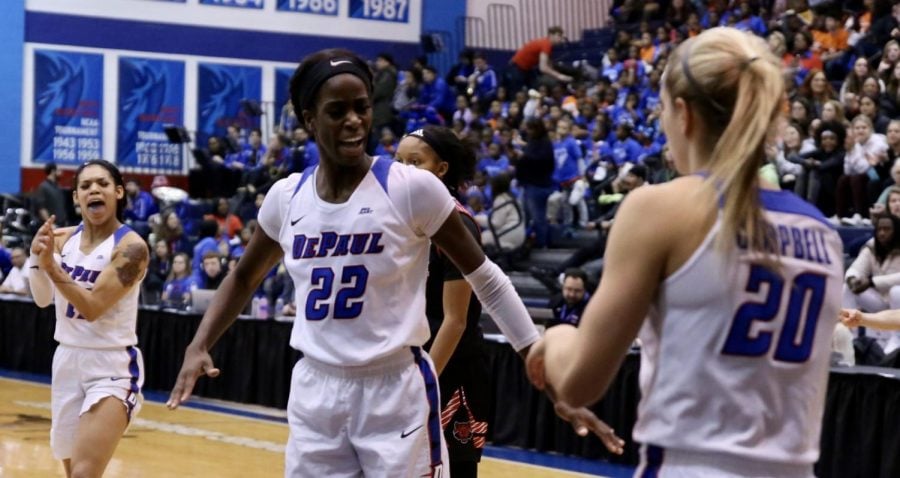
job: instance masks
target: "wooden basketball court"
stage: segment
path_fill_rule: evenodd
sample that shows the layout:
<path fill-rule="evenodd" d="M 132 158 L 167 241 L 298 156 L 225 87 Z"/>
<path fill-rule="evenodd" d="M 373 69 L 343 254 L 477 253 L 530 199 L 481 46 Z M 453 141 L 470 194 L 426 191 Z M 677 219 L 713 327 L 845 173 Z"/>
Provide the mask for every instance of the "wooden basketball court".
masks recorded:
<path fill-rule="evenodd" d="M 261 418 L 251 418 L 228 413 L 182 408 L 174 412 L 168 410 L 160 403 L 145 401 L 142 411 L 123 438 L 105 474 L 109 478 L 176 477 L 281 477 L 283 473 L 283 449 L 288 435 L 287 424 Z M 50 420 L 50 392 L 48 385 L 0 377 L 0 478 L 39 478 L 64 476 L 63 465 L 52 457 L 49 442 Z M 498 459 L 483 458 L 478 475 L 485 478 L 528 477 L 532 478 L 593 476 Z"/>

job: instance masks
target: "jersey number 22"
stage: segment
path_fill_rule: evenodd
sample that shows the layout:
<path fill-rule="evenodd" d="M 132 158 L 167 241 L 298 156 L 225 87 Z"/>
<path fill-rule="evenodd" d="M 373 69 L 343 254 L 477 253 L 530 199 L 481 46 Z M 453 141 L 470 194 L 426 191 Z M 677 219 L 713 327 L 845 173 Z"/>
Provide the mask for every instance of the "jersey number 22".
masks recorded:
<path fill-rule="evenodd" d="M 362 297 L 366 289 L 369 272 L 364 265 L 354 265 L 343 267 L 340 277 L 341 284 L 346 285 L 338 290 L 335 296 L 333 306 L 333 318 L 338 319 L 353 319 L 359 317 L 362 311 L 363 305 Z M 322 320 L 328 317 L 330 308 L 329 300 L 332 296 L 334 286 L 335 272 L 331 267 L 318 267 L 311 270 L 311 284 L 316 287 L 309 292 L 305 307 L 306 320 Z"/>

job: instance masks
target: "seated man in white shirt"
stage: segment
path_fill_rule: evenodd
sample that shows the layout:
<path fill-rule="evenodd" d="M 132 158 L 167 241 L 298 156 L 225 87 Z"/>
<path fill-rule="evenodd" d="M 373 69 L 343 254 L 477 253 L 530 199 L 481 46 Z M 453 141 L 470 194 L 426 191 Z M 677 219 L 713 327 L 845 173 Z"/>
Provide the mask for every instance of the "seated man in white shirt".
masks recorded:
<path fill-rule="evenodd" d="M 28 270 L 26 266 L 27 257 L 24 248 L 17 247 L 12 249 L 11 254 L 11 260 L 13 267 L 0 285 L 0 293 L 7 294 L 23 295 L 24 296 L 29 294 L 28 279 Z"/>

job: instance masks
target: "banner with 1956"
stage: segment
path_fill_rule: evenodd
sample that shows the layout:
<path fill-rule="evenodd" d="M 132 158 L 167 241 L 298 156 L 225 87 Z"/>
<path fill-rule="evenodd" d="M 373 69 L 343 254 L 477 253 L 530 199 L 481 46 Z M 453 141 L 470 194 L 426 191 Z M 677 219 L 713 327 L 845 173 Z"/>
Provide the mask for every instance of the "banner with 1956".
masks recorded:
<path fill-rule="evenodd" d="M 35 162 L 55 162 L 61 164 L 79 164 L 85 161 L 102 157 L 103 55 L 74 52 L 45 50 L 34 50 L 34 87 L 32 155 Z"/>

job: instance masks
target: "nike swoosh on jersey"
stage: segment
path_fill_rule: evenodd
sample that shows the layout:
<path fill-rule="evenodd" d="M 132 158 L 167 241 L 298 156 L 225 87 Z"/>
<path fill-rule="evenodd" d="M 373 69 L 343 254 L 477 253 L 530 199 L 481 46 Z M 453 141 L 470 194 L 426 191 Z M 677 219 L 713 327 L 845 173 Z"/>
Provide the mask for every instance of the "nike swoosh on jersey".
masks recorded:
<path fill-rule="evenodd" d="M 340 60 L 336 61 L 334 60 L 330 60 L 330 65 L 333 67 L 335 67 L 341 64 L 347 63 L 348 64 L 353 63 L 349 60 Z"/>
<path fill-rule="evenodd" d="M 401 439 L 405 438 L 409 436 L 416 431 L 422 428 L 425 425 L 420 425 L 407 432 L 401 432 Z"/>
<path fill-rule="evenodd" d="M 295 225 L 304 218 L 305 218 L 305 215 L 295 220 L 291 220 L 290 225 L 293 226 Z"/>

